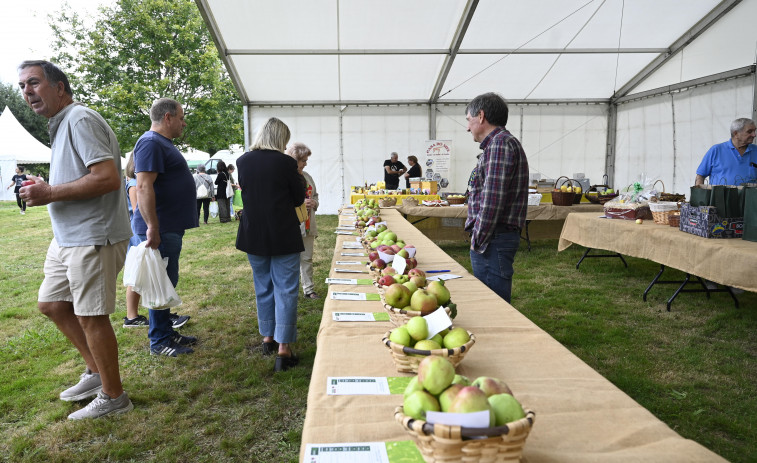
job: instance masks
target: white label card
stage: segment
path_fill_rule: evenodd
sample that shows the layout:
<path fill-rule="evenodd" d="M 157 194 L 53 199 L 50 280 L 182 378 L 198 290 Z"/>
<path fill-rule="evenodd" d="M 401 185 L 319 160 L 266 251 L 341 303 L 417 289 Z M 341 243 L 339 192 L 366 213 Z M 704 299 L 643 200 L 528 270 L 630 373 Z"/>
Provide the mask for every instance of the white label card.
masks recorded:
<path fill-rule="evenodd" d="M 455 279 L 462 278 L 462 276 L 448 273 L 444 273 L 446 274 L 441 274 L 430 277 L 427 277 L 427 281 L 443 281 Z"/>
<path fill-rule="evenodd" d="M 342 443 L 320 444 L 306 444 L 304 463 L 389 463 L 386 446 L 386 442 L 362 442 L 360 443 Z"/>
<path fill-rule="evenodd" d="M 363 249 L 363 246 L 358 242 L 344 242 L 342 246 L 344 250 L 345 249 Z"/>
<path fill-rule="evenodd" d="M 387 377 L 327 377 L 327 395 L 390 395 Z"/>
<path fill-rule="evenodd" d="M 336 300 L 364 301 L 380 301 L 380 295 L 375 293 L 369 293 L 347 292 L 340 292 L 333 291 L 331 294 L 331 299 Z"/>
<path fill-rule="evenodd" d="M 338 265 L 366 265 L 367 263 L 368 262 L 354 261 L 336 261 L 335 264 Z"/>
<path fill-rule="evenodd" d="M 430 423 L 438 423 L 448 425 L 457 425 L 465 427 L 484 428 L 489 427 L 490 419 L 490 412 L 485 410 L 485 411 L 466 413 L 451 413 L 427 411 L 426 416 L 426 421 Z"/>
<path fill-rule="evenodd" d="M 403 275 L 407 266 L 407 262 L 406 261 L 403 257 L 395 255 L 393 260 L 392 263 L 392 267 L 396 270 L 397 274 L 402 275 Z"/>
<path fill-rule="evenodd" d="M 343 256 L 363 257 L 367 256 L 366 255 L 365 253 L 361 252 L 341 252 L 340 255 Z"/>
<path fill-rule="evenodd" d="M 342 230 L 340 229 L 336 229 L 335 232 L 335 234 L 340 235 L 356 235 L 357 233 L 353 231 Z"/>
<path fill-rule="evenodd" d="M 351 285 L 373 285 L 373 280 L 369 279 L 360 279 L 338 278 L 328 278 L 324 281 L 328 284 Z"/>
<path fill-rule="evenodd" d="M 366 274 L 369 272 L 366 270 L 344 269 L 338 268 L 333 269 L 337 273 L 357 273 Z"/>
<path fill-rule="evenodd" d="M 335 321 L 350 321 L 367 322 L 371 322 L 376 321 L 374 316 L 372 312 L 332 312 L 332 319 Z"/>
<path fill-rule="evenodd" d="M 447 314 L 443 307 L 441 307 L 430 314 L 423 317 L 427 321 L 429 335 L 427 339 L 431 339 L 436 334 L 448 328 L 452 325 L 452 321 Z"/>

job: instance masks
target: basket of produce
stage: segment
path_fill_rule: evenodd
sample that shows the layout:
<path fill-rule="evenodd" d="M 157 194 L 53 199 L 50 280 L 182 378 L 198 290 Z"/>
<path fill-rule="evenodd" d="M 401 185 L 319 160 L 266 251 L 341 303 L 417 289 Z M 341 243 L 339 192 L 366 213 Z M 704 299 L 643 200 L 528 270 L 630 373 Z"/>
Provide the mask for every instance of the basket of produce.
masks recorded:
<path fill-rule="evenodd" d="M 660 178 L 652 185 L 655 186 L 658 182 L 662 184 L 662 188 L 657 195 L 658 201 L 671 202 L 680 202 L 685 200 L 685 195 L 683 194 L 668 193 L 664 192 L 665 188 L 664 182 Z"/>
<path fill-rule="evenodd" d="M 576 198 L 576 194 L 574 191 L 574 187 L 578 187 L 580 192 L 580 184 L 576 181 L 567 177 L 563 176 L 556 179 L 551 195 L 553 204 L 557 206 L 569 206 L 573 205 Z M 559 183 L 561 179 L 566 179 L 561 183 Z"/>
<path fill-rule="evenodd" d="M 454 319 L 457 314 L 456 305 L 450 301 L 450 292 L 445 286 L 443 281 L 426 282 L 424 272 L 416 268 L 409 270 L 410 280 L 414 284 L 393 283 L 385 284 L 379 281 L 385 291 L 379 294 L 391 321 L 397 326 L 403 325 L 411 318 L 417 316 L 425 316 L 435 311 L 442 306 L 449 316 Z"/>
<path fill-rule="evenodd" d="M 673 212 L 678 212 L 679 208 L 678 203 L 661 201 L 654 202 L 650 201 L 648 205 L 652 214 L 654 222 L 658 224 L 665 225 L 669 225 L 669 217 Z"/>
<path fill-rule="evenodd" d="M 450 205 L 457 205 L 464 204 L 467 198 L 466 199 L 465 195 L 451 194 L 452 195 L 447 195 L 445 199 L 449 204 Z"/>
<path fill-rule="evenodd" d="M 424 317 L 417 316 L 409 319 L 407 323 L 397 327 L 393 330 L 386 332 L 381 342 L 389 349 L 398 372 L 411 373 L 417 373 L 419 364 L 422 359 L 430 355 L 435 355 L 448 358 L 455 367 L 460 364 L 466 354 L 475 343 L 475 336 L 471 332 L 459 327 L 445 330 L 428 339 L 428 328 Z"/>
<path fill-rule="evenodd" d="M 396 326 L 400 326 L 408 322 L 412 317 L 427 315 L 427 314 L 420 311 L 394 307 L 385 302 L 384 307 L 388 314 L 392 323 Z M 448 306 L 443 308 L 449 317 L 454 318 L 452 308 Z M 383 300 L 385 297 L 385 293 L 381 295 Z M 453 305 L 451 302 L 449 305 Z"/>
<path fill-rule="evenodd" d="M 466 462 L 516 462 L 520 460 L 526 441 L 535 421 L 535 413 L 521 405 L 505 382 L 493 377 L 480 377 L 471 382 L 468 378 L 455 374 L 454 366 L 444 357 L 430 356 L 423 359 L 419 365 L 418 375 L 411 380 L 404 393 L 403 406 L 397 407 L 394 413 L 395 419 L 412 438 L 425 461 L 437 463 Z M 467 413 L 484 412 L 478 427 L 444 424 L 444 413 Z M 427 421 L 427 412 L 442 412 L 436 418 L 434 423 Z"/>

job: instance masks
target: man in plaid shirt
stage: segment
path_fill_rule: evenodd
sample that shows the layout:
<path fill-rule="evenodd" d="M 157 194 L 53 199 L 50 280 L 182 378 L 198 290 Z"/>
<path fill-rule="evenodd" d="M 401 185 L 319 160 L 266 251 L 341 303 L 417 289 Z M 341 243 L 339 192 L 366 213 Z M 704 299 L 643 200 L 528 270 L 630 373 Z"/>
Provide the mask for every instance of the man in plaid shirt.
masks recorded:
<path fill-rule="evenodd" d="M 511 298 L 513 263 L 520 241 L 520 232 L 526 221 L 529 171 L 527 158 L 519 141 L 505 128 L 508 118 L 508 106 L 499 94 L 488 93 L 477 96 L 466 107 L 467 128 L 483 151 L 479 158 L 471 183 L 468 201 L 468 215 L 464 229 L 471 234 L 471 262 L 475 276 L 509 303 Z"/>

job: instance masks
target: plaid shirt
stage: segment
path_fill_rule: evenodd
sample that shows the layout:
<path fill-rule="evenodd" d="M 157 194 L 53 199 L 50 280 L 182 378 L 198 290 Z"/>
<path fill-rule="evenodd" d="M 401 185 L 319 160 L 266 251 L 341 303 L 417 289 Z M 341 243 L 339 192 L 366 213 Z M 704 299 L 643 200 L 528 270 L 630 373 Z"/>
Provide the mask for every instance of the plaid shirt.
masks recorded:
<path fill-rule="evenodd" d="M 527 158 L 519 141 L 503 127 L 497 127 L 479 144 L 483 152 L 479 158 L 472 181 L 468 203 L 468 214 L 464 230 L 471 232 L 471 249 L 478 253 L 485 252 L 489 242 L 493 236 L 497 225 L 507 225 L 523 228 L 526 220 L 528 196 L 528 181 L 529 171 Z"/>

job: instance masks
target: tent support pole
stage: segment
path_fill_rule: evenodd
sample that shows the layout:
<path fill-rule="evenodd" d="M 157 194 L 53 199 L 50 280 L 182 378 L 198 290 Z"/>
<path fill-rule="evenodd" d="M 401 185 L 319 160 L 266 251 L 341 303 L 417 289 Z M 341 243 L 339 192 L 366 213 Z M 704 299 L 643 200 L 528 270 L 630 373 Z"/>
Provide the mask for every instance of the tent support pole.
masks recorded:
<path fill-rule="evenodd" d="M 614 103 L 610 103 L 608 106 L 608 118 L 607 139 L 605 165 L 605 172 L 608 178 L 608 185 L 615 185 L 614 173 L 615 171 L 616 147 L 617 123 L 617 110 L 618 106 Z"/>
<path fill-rule="evenodd" d="M 243 107 L 243 117 L 244 139 L 244 144 L 243 148 L 245 152 L 252 144 L 252 106 L 246 103 Z"/>
<path fill-rule="evenodd" d="M 437 104 L 429 104 L 428 107 L 429 116 L 428 114 L 429 126 L 429 140 L 436 140 L 437 126 Z"/>
<path fill-rule="evenodd" d="M 752 117 L 751 117 L 753 121 L 757 121 L 757 72 L 752 73 L 753 81 L 753 98 L 752 113 Z"/>

